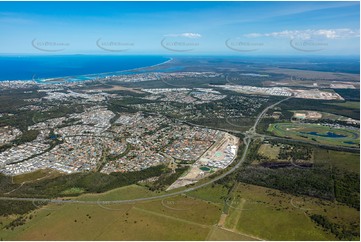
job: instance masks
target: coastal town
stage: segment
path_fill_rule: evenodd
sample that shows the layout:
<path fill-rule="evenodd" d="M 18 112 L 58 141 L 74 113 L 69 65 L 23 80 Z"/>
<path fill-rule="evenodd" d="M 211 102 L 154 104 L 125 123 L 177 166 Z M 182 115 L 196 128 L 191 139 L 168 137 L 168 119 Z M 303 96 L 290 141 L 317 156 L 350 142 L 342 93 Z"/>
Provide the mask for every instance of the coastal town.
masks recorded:
<path fill-rule="evenodd" d="M 268 96 L 280 96 L 310 99 L 343 100 L 339 94 L 329 91 L 292 89 L 287 87 L 258 87 L 229 84 L 225 85 L 207 85 L 203 87 L 182 87 L 172 86 L 165 88 L 141 88 L 109 87 L 105 83 L 134 83 L 160 80 L 164 82 L 185 78 L 225 78 L 222 74 L 211 72 L 178 72 L 172 73 L 151 72 L 138 74 L 109 76 L 105 78 L 80 82 L 57 82 L 47 80 L 43 82 L 29 81 L 0 82 L 0 86 L 6 90 L 19 89 L 32 89 L 23 93 L 37 97 L 24 99 L 27 104 L 19 110 L 44 113 L 52 111 L 51 107 L 61 104 L 67 108 L 77 104 L 83 110 L 35 122 L 24 131 L 10 125 L 0 128 L 0 143 L 4 148 L 0 155 L 0 172 L 12 176 L 31 172 L 42 169 L 53 169 L 66 174 L 78 172 L 97 171 L 104 173 L 137 171 L 161 164 L 172 166 L 172 164 L 188 164 L 190 168 L 187 174 L 173 184 L 171 188 L 193 183 L 219 169 L 224 169 L 232 163 L 236 156 L 240 139 L 223 131 L 191 125 L 183 121 L 210 118 L 215 119 L 251 117 L 269 102 Z M 111 110 L 109 104 L 115 102 L 129 99 L 133 100 L 127 106 L 132 112 L 122 112 Z M 19 143 L 15 142 L 25 132 L 36 132 L 35 138 L 30 141 Z M 221 90 L 253 95 L 249 97 L 228 95 Z M 137 97 L 117 93 L 116 90 L 131 92 L 137 94 Z M 12 113 L 0 113 L 1 117 L 11 117 Z M 96 87 L 91 89 L 87 88 L 88 85 Z M 205 106 L 210 104 L 212 108 Z"/>
<path fill-rule="evenodd" d="M 5 241 L 360 241 L 360 1 L 190 1 L 73 1 L 0 1 L 0 70 L 0 242 Z"/>
<path fill-rule="evenodd" d="M 0 172 L 12 176 L 35 171 L 41 169 L 54 169 L 65 174 L 88 171 L 99 171 L 104 173 L 137 171 L 161 164 L 167 165 L 173 162 L 177 163 L 186 161 L 199 166 L 207 166 L 216 169 L 225 169 L 235 158 L 237 146 L 235 142 L 225 146 L 221 144 L 218 152 L 223 152 L 228 155 L 216 160 L 209 159 L 205 162 L 203 157 L 206 151 L 216 143 L 222 143 L 225 136 L 231 136 L 224 132 L 205 128 L 193 127 L 165 117 L 160 115 L 146 115 L 142 112 L 132 113 L 121 113 L 117 115 L 101 106 L 94 106 L 81 113 L 72 114 L 66 117 L 56 118 L 34 124 L 28 128 L 40 132 L 35 140 L 8 149 L 0 154 Z M 2 128 L 3 142 L 10 141 L 22 133 L 18 129 Z M 49 141 L 55 141 L 56 145 L 51 145 Z"/>

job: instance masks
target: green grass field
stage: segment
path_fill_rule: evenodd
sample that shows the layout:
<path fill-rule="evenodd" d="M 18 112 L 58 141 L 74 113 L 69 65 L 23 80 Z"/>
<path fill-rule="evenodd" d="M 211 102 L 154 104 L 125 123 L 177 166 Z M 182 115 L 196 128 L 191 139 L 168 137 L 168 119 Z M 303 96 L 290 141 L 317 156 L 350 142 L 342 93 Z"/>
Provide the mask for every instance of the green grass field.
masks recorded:
<path fill-rule="evenodd" d="M 114 200 L 126 200 L 145 197 L 151 197 L 155 196 L 166 193 L 164 192 L 153 192 L 142 186 L 136 185 L 129 185 L 131 186 L 122 187 L 115 189 L 109 191 L 104 193 L 98 194 L 85 194 L 78 197 L 77 196 L 77 200 L 90 201 L 105 200 L 109 201 Z"/>
<path fill-rule="evenodd" d="M 12 230 L 3 227 L 17 217 L 9 218 L 2 217 L 0 221 L 4 221 L 0 234 L 0 238 L 4 240 L 206 240 L 211 231 L 214 236 L 229 238 L 237 237 L 238 234 L 230 233 L 227 237 L 225 232 L 213 231 L 213 225 L 217 223 L 221 214 L 222 205 L 186 196 L 177 196 L 164 199 L 128 204 L 67 204 L 63 205 L 49 204 L 26 215 L 28 221 L 23 225 L 16 227 Z M 141 186 L 131 185 L 100 194 L 90 194 L 82 195 L 76 199 L 89 201 L 106 200 L 127 199 L 158 195 Z"/>
<path fill-rule="evenodd" d="M 14 230 L 8 230 L 3 228 L 0 232 L 0 237 L 4 240 L 181 240 L 205 240 L 210 231 L 213 224 L 217 221 L 220 214 L 219 207 L 200 200 L 182 197 L 178 197 L 170 200 L 170 207 L 163 204 L 161 200 L 134 204 L 104 205 L 77 204 L 55 205 L 48 205 L 31 213 L 33 218 L 24 225 L 16 227 Z"/>
<path fill-rule="evenodd" d="M 359 212 L 355 209 L 339 203 L 305 196 L 296 196 L 284 193 L 278 190 L 266 188 L 258 186 L 239 183 L 238 185 L 229 197 L 228 203 L 222 203 L 228 206 L 226 217 L 221 228 L 234 233 L 249 237 L 248 240 L 254 239 L 275 240 L 337 240 L 333 234 L 316 225 L 309 217 L 313 214 L 319 214 L 327 217 L 331 222 L 336 223 L 348 229 L 353 224 L 359 226 Z M 224 192 L 219 192 L 224 189 L 221 185 L 217 185 L 213 188 L 210 186 L 194 191 L 192 195 L 196 194 L 206 200 L 210 200 L 214 201 L 214 197 L 208 194 L 218 194 L 224 198 L 227 194 L 225 188 Z M 214 188 L 214 193 L 211 192 Z"/>
<path fill-rule="evenodd" d="M 81 194 L 85 192 L 85 190 L 81 188 L 75 187 L 68 189 L 63 191 L 61 194 L 62 195 L 69 196 Z"/>
<path fill-rule="evenodd" d="M 258 239 L 273 240 L 335 240 L 334 236 L 316 225 L 310 218 L 310 214 L 321 214 L 326 216 L 333 222 L 337 222 L 346 228 L 351 224 L 359 224 L 359 212 L 355 209 L 333 202 L 302 196 L 294 196 L 275 190 L 247 184 L 239 183 L 230 195 L 227 203 L 223 202 L 228 190 L 219 184 L 202 188 L 185 195 L 150 201 L 127 204 L 49 204 L 31 212 L 25 216 L 28 221 L 23 225 L 17 226 L 13 230 L 3 228 L 17 216 L 4 217 L 0 218 L 1 223 L 0 239 L 5 240 L 254 240 Z M 154 193 L 141 186 L 132 185 L 112 190 L 102 194 L 88 194 L 79 196 L 80 200 L 104 200 L 129 199 L 137 197 L 154 196 Z M 228 207 L 226 215 L 222 214 L 225 203 Z"/>
<path fill-rule="evenodd" d="M 54 170 L 46 169 L 42 169 L 29 173 L 27 173 L 19 175 L 13 177 L 13 182 L 17 184 L 22 184 L 20 183 L 27 182 L 25 183 L 31 182 L 42 179 L 49 178 L 53 178 L 58 176 L 61 175 L 60 173 Z"/>
<path fill-rule="evenodd" d="M 351 172 L 355 172 L 359 173 L 360 171 L 360 154 L 356 153 L 353 153 L 337 151 L 321 149 L 316 149 L 314 153 L 314 159 L 316 163 L 325 163 L 330 164 L 335 167 Z"/>
<path fill-rule="evenodd" d="M 227 230 L 225 228 L 221 228 L 217 226 L 214 226 L 207 238 L 207 240 L 212 241 L 253 241 L 258 239 L 255 239 L 246 235 L 244 235 Z"/>
<path fill-rule="evenodd" d="M 360 107 L 360 102 L 359 102 L 345 101 L 347 102 L 337 103 L 328 103 L 328 104 L 337 106 L 342 107 L 354 109 L 358 109 L 359 111 Z"/>
<path fill-rule="evenodd" d="M 321 214 L 326 216 L 335 222 L 340 223 L 347 227 L 350 223 L 359 223 L 359 214 L 357 210 L 346 206 L 319 199 L 303 196 L 294 196 L 283 193 L 277 190 L 250 185 L 240 184 L 232 196 L 240 199 L 232 201 L 236 206 L 230 209 L 225 224 L 225 226 L 236 231 L 253 236 L 268 240 L 335 240 L 334 235 L 315 225 L 308 216 L 311 214 Z M 238 222 L 233 218 L 238 217 Z"/>
<path fill-rule="evenodd" d="M 281 137 L 286 137 L 294 139 L 313 141 L 322 144 L 353 147 L 358 147 L 360 142 L 359 134 L 356 130 L 352 130 L 335 128 L 314 124 L 287 123 L 276 123 L 274 124 L 270 124 L 267 131 L 271 132 L 275 135 Z"/>
<path fill-rule="evenodd" d="M 280 151 L 280 147 L 278 146 L 273 146 L 269 144 L 262 144 L 259 149 L 258 151 L 258 155 L 259 154 L 272 160 L 274 160 L 278 159 L 278 156 Z"/>
<path fill-rule="evenodd" d="M 207 186 L 201 189 L 194 190 L 186 194 L 189 195 L 189 196 L 197 198 L 216 203 L 221 204 L 225 203 L 224 202 L 222 198 L 223 197 L 227 195 L 227 189 L 222 186 L 223 185 L 216 184 L 212 187 L 213 186 Z"/>

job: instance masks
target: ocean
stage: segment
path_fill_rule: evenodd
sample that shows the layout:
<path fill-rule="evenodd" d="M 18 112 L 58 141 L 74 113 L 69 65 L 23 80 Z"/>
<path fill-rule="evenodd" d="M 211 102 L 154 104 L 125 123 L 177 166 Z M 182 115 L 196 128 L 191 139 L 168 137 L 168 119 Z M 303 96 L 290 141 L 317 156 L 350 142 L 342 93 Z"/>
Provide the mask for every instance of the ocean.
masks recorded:
<path fill-rule="evenodd" d="M 155 65 L 168 61 L 170 58 L 159 56 L 115 56 L 93 55 L 66 55 L 62 56 L 58 55 L 50 56 L 32 56 L 0 56 L 0 81 L 9 80 L 33 80 L 40 81 L 46 79 L 52 78 L 69 77 L 66 79 L 71 81 L 82 80 L 87 80 L 92 79 L 98 75 L 100 76 L 104 76 L 108 73 L 112 73 L 127 70 Z"/>

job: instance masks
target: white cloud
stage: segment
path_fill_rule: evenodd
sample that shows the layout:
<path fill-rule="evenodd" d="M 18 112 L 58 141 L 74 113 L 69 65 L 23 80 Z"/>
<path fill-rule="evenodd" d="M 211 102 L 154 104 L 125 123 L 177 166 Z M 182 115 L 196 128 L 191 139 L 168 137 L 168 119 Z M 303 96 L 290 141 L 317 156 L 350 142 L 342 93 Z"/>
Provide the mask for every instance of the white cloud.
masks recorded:
<path fill-rule="evenodd" d="M 165 36 L 170 37 L 179 37 L 194 38 L 200 38 L 202 37 L 201 34 L 197 33 L 183 33 L 179 34 L 170 34 Z"/>
<path fill-rule="evenodd" d="M 300 30 L 286 30 L 278 32 L 264 33 L 255 33 L 245 34 L 244 37 L 252 38 L 263 37 L 273 37 L 288 38 L 292 39 L 296 38 L 301 39 L 305 39 L 305 40 L 314 38 L 335 39 L 344 39 L 349 38 L 360 37 L 360 31 L 358 30 L 353 30 L 345 28 L 346 29 L 322 29 L 314 30 L 316 29 Z"/>
<path fill-rule="evenodd" d="M 27 14 L 21 14 L 14 12 L 1 12 L 0 10 L 0 24 L 5 24 L 9 25 L 18 24 L 22 25 L 23 24 L 32 24 L 36 23 L 36 21 L 33 16 L 31 16 Z"/>

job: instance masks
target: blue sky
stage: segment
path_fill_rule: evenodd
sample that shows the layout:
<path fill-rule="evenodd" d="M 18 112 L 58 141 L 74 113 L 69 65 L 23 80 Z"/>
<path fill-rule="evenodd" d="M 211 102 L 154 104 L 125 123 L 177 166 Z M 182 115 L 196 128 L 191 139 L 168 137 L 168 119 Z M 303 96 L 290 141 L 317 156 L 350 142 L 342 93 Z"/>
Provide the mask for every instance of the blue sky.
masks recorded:
<path fill-rule="evenodd" d="M 0 2 L 0 54 L 75 54 L 168 54 L 172 55 L 181 54 L 199 55 L 208 54 L 237 55 L 303 55 L 307 54 L 328 55 L 359 55 L 360 7 L 358 2 L 105 2 Z"/>

